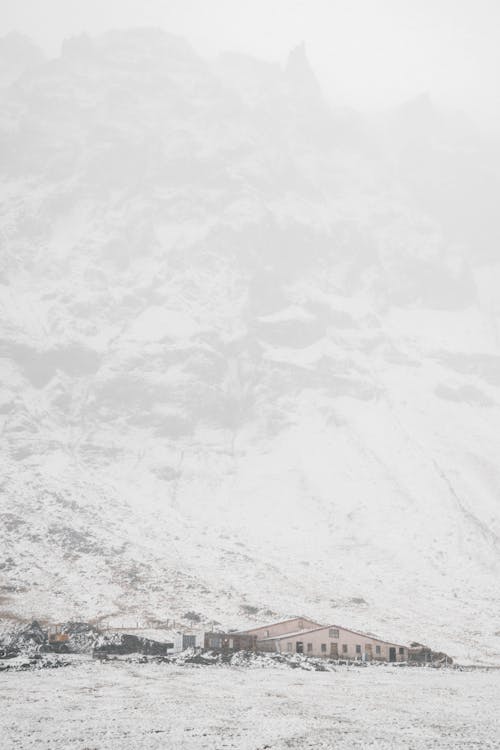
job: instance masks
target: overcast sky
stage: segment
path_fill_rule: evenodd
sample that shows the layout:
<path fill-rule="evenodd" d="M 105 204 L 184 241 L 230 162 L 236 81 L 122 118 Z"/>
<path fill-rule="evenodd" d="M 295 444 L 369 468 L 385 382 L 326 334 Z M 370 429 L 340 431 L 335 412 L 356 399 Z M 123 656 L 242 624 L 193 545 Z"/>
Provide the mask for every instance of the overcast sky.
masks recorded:
<path fill-rule="evenodd" d="M 328 95 L 340 104 L 368 108 L 383 106 L 426 91 L 446 105 L 463 109 L 487 122 L 493 119 L 500 124 L 500 0 L 3 0 L 1 18 L 4 33 L 16 29 L 36 38 L 49 53 L 57 53 L 62 38 L 86 31 L 94 33 L 111 28 L 152 24 L 187 37 L 203 54 L 214 54 L 223 49 L 239 50 L 269 59 L 284 60 L 289 49 L 300 41 L 305 40 L 310 59 Z"/>

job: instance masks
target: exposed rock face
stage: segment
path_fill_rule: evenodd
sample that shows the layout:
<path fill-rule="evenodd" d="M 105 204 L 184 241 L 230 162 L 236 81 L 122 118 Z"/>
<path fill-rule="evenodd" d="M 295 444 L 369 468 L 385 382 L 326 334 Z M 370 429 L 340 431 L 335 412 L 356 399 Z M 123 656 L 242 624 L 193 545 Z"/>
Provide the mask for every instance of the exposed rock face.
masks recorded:
<path fill-rule="evenodd" d="M 158 656 L 165 655 L 172 649 L 173 643 L 168 642 L 163 643 L 131 634 L 122 634 L 118 636 L 112 636 L 101 638 L 94 648 L 94 652 L 96 655 L 100 653 L 113 655 L 114 654 L 129 654 L 138 653 L 146 655 Z"/>
<path fill-rule="evenodd" d="M 6 633 L 4 633 L 0 639 L 0 649 L 6 657 L 13 656 L 19 653 L 26 653 L 28 654 L 37 652 L 46 641 L 47 636 L 46 632 L 36 620 L 31 623 L 25 625 Z"/>
<path fill-rule="evenodd" d="M 293 51 L 285 68 L 233 55 L 208 64 L 185 41 L 160 32 L 144 30 L 70 39 L 59 58 L 30 67 L 1 93 L 0 150 L 2 202 L 0 270 L 0 422 L 1 434 L 0 601 L 4 615 L 82 621 L 115 613 L 172 619 L 192 610 L 239 628 L 243 612 L 307 615 L 372 631 L 397 642 L 417 638 L 454 655 L 500 659 L 491 624 L 498 611 L 500 358 L 498 343 L 498 210 L 482 194 L 496 195 L 500 169 L 478 136 L 422 101 L 379 122 L 327 108 L 302 48 Z M 416 146 L 411 122 L 422 109 L 426 135 Z"/>
<path fill-rule="evenodd" d="M 166 655 L 174 644 L 166 641 L 157 641 L 153 639 L 129 633 L 124 633 L 112 631 L 102 632 L 90 624 L 82 622 L 69 622 L 59 626 L 60 632 L 64 637 L 59 640 L 49 640 L 48 630 L 34 620 L 31 624 L 10 628 L 5 628 L 0 635 L 0 657 L 9 658 L 19 655 L 33 656 L 42 653 L 116 654 L 124 654 L 137 653 L 149 655 Z"/>
<path fill-rule="evenodd" d="M 293 92 L 304 102 L 313 103 L 311 102 L 323 103 L 323 99 L 319 83 L 310 65 L 306 52 L 305 43 L 303 42 L 292 49 L 289 55 L 286 67 L 286 74 L 290 80 Z"/>
<path fill-rule="evenodd" d="M 443 652 L 439 652 L 433 651 L 430 647 L 416 643 L 412 643 L 409 652 L 408 660 L 410 663 L 442 665 L 453 665 L 453 659 Z"/>

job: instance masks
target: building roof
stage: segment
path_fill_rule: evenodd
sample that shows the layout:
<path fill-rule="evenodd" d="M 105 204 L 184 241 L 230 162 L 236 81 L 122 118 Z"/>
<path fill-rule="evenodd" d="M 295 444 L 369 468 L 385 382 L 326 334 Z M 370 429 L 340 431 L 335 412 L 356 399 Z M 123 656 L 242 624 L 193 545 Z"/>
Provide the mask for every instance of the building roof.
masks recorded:
<path fill-rule="evenodd" d="M 276 621 L 268 624 L 262 625 L 255 625 L 257 626 L 246 628 L 248 629 L 233 632 L 232 635 L 240 635 L 247 634 L 252 631 L 257 630 L 265 630 L 277 625 L 284 624 L 298 620 L 303 620 L 311 623 L 316 623 L 320 627 L 326 627 L 321 625 L 317 621 L 307 616 L 302 615 L 298 615 L 293 617 L 281 620 Z M 303 630 L 297 632 L 305 632 Z"/>
<path fill-rule="evenodd" d="M 327 629 L 328 626 L 319 627 L 310 629 L 305 629 L 268 637 L 260 639 L 258 640 L 262 641 L 266 641 L 283 640 L 287 638 L 292 637 L 299 635 L 305 635 L 309 633 L 318 631 L 319 630 Z"/>
<path fill-rule="evenodd" d="M 322 630 L 328 630 L 331 628 L 342 630 L 382 643 L 395 646 L 400 646 L 408 648 L 408 646 L 379 638 L 373 635 L 334 624 L 305 630 L 296 631 L 289 633 L 268 637 L 258 640 L 267 641 L 271 641 L 284 640 L 288 638 L 300 635 L 304 636 L 305 635 Z"/>

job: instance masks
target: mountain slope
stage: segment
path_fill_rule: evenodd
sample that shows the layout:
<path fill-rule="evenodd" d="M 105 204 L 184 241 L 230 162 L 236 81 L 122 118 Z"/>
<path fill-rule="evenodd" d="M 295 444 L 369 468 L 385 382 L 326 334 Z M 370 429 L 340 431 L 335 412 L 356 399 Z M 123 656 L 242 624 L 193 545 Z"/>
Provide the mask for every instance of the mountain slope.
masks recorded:
<path fill-rule="evenodd" d="M 500 268 L 481 228 L 479 245 L 449 229 L 449 211 L 421 200 L 435 176 L 435 161 L 421 159 L 417 183 L 407 163 L 416 138 L 404 111 L 387 116 L 394 136 L 390 145 L 370 120 L 328 108 L 300 47 L 284 69 L 237 55 L 206 63 L 182 40 L 154 30 L 134 30 L 66 41 L 60 58 L 36 65 L 2 93 L 2 266 L 0 270 L 2 469 L 2 590 L 4 615 L 84 619 L 117 612 L 173 618 L 195 608 L 206 619 L 239 625 L 250 606 L 259 618 L 302 611 L 395 638 L 421 640 L 460 658 L 498 660 L 499 472 L 500 357 L 494 287 Z M 427 155 L 452 148 L 457 165 L 465 149 L 443 117 L 426 102 L 421 152 Z M 456 219 L 469 228 L 480 213 L 480 194 Z M 468 133 L 468 148 L 482 154 L 479 135 Z M 499 172 L 494 162 L 487 173 L 494 184 Z M 471 161 L 481 175 L 481 155 Z"/>

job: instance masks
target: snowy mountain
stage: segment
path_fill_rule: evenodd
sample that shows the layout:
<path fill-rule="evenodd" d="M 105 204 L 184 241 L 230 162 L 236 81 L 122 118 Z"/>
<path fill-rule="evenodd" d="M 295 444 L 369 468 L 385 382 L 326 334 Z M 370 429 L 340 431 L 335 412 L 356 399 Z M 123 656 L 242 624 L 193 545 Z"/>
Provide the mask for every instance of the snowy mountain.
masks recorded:
<path fill-rule="evenodd" d="M 230 53 L 210 62 L 199 57 L 185 40 L 146 28 L 70 39 L 57 59 L 32 61 L 1 92 L 0 418 L 1 446 L 0 606 L 4 617 L 83 620 L 113 614 L 179 618 L 188 610 L 233 626 L 299 612 L 402 640 L 419 640 L 461 659 L 499 661 L 500 473 L 499 222 L 496 214 L 500 169 L 497 145 L 487 143 L 463 118 L 442 113 L 425 95 L 376 119 L 328 107 L 301 46 L 280 66 Z"/>

